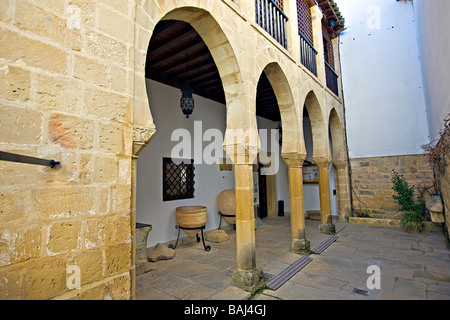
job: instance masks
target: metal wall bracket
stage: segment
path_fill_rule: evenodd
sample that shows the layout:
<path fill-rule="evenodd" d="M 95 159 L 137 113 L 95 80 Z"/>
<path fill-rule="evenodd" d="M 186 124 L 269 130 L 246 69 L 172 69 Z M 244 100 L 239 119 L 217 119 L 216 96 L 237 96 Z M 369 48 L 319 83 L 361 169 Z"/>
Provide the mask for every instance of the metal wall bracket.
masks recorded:
<path fill-rule="evenodd" d="M 17 154 L 6 152 L 0 151 L 0 161 L 5 161 L 23 163 L 38 165 L 48 166 L 49 167 L 54 168 L 61 163 L 54 160 L 50 160 L 33 157 Z"/>

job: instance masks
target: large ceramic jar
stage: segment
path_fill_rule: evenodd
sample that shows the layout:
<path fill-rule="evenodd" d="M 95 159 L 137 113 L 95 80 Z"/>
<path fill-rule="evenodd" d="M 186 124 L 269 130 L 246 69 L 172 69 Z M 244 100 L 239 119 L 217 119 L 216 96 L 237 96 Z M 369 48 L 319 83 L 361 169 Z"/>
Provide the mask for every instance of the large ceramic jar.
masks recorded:
<path fill-rule="evenodd" d="M 228 189 L 223 191 L 218 195 L 217 199 L 217 203 L 218 209 L 222 214 L 224 218 L 227 222 L 231 224 L 235 224 L 236 222 L 236 206 L 235 193 L 235 189 Z"/>
<path fill-rule="evenodd" d="M 194 229 L 193 230 L 181 229 L 190 237 L 194 237 L 200 231 L 201 227 L 205 226 L 207 221 L 207 208 L 203 206 L 184 206 L 176 208 L 176 219 L 179 226 L 182 228 Z"/>

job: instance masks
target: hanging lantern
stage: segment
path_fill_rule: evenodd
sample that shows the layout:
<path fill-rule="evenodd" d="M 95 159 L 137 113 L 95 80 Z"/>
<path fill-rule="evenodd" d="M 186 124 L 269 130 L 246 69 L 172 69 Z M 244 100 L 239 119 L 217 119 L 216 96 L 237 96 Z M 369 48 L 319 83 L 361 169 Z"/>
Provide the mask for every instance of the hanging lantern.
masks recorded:
<path fill-rule="evenodd" d="M 180 100 L 180 106 L 183 113 L 188 119 L 190 114 L 192 114 L 194 107 L 194 100 L 192 95 L 193 91 L 189 88 L 185 88 L 181 90 L 182 94 L 182 96 Z"/>

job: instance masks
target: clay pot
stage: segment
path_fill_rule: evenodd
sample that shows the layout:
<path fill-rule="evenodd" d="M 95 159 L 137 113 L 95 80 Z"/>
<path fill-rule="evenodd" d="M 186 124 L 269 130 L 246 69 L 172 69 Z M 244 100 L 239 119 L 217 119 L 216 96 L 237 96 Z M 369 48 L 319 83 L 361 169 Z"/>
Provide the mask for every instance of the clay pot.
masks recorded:
<path fill-rule="evenodd" d="M 235 217 L 229 217 L 223 216 L 224 220 L 231 224 L 235 224 L 236 222 L 235 213 L 236 215 L 236 209 L 235 190 L 233 189 L 228 189 L 223 191 L 219 194 L 217 198 L 217 202 L 218 210 L 224 215 L 231 215 Z"/>
<path fill-rule="evenodd" d="M 176 208 L 176 218 L 178 225 L 182 228 L 197 228 L 199 229 L 190 230 L 182 229 L 189 237 L 193 237 L 197 235 L 201 227 L 205 226 L 207 221 L 207 208 L 203 206 L 184 206 Z"/>

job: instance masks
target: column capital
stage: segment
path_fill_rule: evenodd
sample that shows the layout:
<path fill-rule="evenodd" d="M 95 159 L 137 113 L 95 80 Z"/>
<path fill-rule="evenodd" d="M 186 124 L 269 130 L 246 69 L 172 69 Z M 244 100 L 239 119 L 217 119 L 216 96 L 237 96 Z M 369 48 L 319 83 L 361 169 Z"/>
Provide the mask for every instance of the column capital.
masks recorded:
<path fill-rule="evenodd" d="M 333 160 L 333 163 L 336 168 L 336 169 L 341 170 L 346 168 L 347 166 L 347 161 L 345 160 Z"/>
<path fill-rule="evenodd" d="M 318 157 L 313 159 L 314 163 L 318 166 L 319 169 L 326 168 L 328 169 L 330 164 L 331 164 L 331 157 Z"/>
<path fill-rule="evenodd" d="M 137 158 L 139 154 L 150 141 L 157 130 L 154 128 L 142 127 L 134 126 L 133 129 L 133 157 Z"/>
<path fill-rule="evenodd" d="M 223 145 L 223 149 L 232 161 L 234 165 L 250 165 L 254 163 L 259 152 L 260 147 L 260 143 L 257 128 L 249 128 L 247 129 L 227 129 L 225 133 L 225 137 Z"/>
<path fill-rule="evenodd" d="M 290 168 L 302 168 L 303 166 L 303 164 L 306 158 L 306 153 L 302 153 L 298 152 L 299 153 L 284 153 L 281 155 L 285 162 L 289 169 Z"/>
<path fill-rule="evenodd" d="M 318 5 L 316 4 L 310 8 L 313 20 L 317 18 L 320 20 L 322 20 L 323 16 L 324 16 L 322 11 Z"/>
<path fill-rule="evenodd" d="M 223 148 L 226 153 L 233 163 L 235 165 L 252 165 L 255 161 L 259 152 L 259 148 L 255 146 L 243 145 L 238 145 L 224 145 Z"/>

